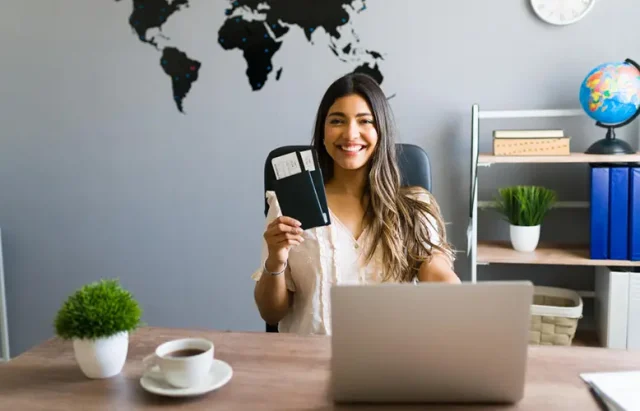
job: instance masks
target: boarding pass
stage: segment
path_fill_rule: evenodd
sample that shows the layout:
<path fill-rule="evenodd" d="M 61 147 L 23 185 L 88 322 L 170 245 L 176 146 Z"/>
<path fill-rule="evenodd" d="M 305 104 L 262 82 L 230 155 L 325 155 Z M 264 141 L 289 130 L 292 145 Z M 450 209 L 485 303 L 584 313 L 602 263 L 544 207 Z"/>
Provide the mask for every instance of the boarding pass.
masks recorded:
<path fill-rule="evenodd" d="M 296 174 L 301 173 L 303 169 L 307 171 L 315 171 L 315 166 L 313 156 L 311 150 L 299 152 L 302 159 L 302 166 L 295 151 L 272 159 L 272 163 L 275 174 L 277 180 Z"/>

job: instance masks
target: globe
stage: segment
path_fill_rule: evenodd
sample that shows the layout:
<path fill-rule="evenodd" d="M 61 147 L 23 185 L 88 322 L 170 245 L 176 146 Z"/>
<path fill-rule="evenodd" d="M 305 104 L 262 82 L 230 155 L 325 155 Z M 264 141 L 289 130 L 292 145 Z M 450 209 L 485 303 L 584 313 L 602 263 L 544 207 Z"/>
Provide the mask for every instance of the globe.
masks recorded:
<path fill-rule="evenodd" d="M 606 138 L 596 142 L 588 149 L 586 153 L 599 154 L 625 154 L 634 152 L 628 143 L 615 139 L 615 128 L 623 127 L 633 121 L 640 113 L 640 66 L 630 59 L 620 62 L 607 62 L 592 69 L 584 79 L 580 87 L 579 100 L 582 107 L 588 116 L 595 120 L 597 126 L 607 128 Z"/>

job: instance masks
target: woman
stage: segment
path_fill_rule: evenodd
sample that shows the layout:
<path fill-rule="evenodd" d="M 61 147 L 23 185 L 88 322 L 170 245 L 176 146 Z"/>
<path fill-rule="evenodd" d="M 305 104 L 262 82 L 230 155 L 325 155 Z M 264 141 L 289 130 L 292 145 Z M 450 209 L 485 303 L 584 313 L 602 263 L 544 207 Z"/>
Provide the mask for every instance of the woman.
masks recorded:
<path fill-rule="evenodd" d="M 419 188 L 401 188 L 395 150 L 396 138 L 390 106 L 383 92 L 375 80 L 363 74 L 349 74 L 335 81 L 327 90 L 318 109 L 313 140 L 325 181 L 325 187 L 332 225 L 302 231 L 298 222 L 282 214 L 275 193 L 266 192 L 269 208 L 262 252 L 262 267 L 251 276 L 256 282 L 254 296 L 261 316 L 269 324 L 279 324 L 279 331 L 306 334 L 331 334 L 329 290 L 332 284 L 430 281 L 460 283 L 452 268 L 454 255 L 446 239 L 444 223 L 435 199 L 426 190 Z"/>

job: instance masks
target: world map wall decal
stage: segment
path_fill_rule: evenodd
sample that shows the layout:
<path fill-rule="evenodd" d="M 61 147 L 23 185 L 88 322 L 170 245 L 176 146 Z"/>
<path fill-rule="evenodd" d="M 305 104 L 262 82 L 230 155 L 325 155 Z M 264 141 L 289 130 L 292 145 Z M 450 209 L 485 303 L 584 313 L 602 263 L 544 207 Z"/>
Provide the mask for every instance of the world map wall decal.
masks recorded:
<path fill-rule="evenodd" d="M 385 59 L 379 52 L 358 47 L 360 40 L 352 26 L 354 13 L 361 13 L 367 9 L 366 0 L 230 0 L 228 8 L 221 10 L 225 15 L 225 21 L 218 30 L 218 45 L 225 51 L 240 50 L 246 63 L 245 77 L 252 91 L 262 90 L 272 78 L 279 82 L 283 75 L 283 67 L 273 68 L 273 59 L 292 30 L 302 30 L 308 42 L 314 46 L 314 33 L 321 28 L 329 35 L 328 47 L 339 60 L 349 66 L 348 72 L 362 72 L 370 75 L 381 84 L 384 78 L 377 62 Z M 154 47 L 161 53 L 159 61 L 162 69 L 171 79 L 171 90 L 177 109 L 184 114 L 184 101 L 199 76 L 203 64 L 193 56 L 189 56 L 176 45 L 160 46 L 157 38 L 170 39 L 162 33 L 163 25 L 171 18 L 175 18 L 183 8 L 190 6 L 189 0 L 131 0 L 133 8 L 128 21 L 132 30 L 142 42 Z"/>

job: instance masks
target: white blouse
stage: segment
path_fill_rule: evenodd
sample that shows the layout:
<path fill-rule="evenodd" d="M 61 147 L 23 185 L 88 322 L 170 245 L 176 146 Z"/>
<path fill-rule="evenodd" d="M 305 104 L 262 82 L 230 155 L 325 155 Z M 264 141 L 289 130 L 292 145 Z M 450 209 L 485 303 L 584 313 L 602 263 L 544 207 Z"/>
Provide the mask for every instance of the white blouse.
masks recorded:
<path fill-rule="evenodd" d="M 374 256 L 369 263 L 365 264 L 365 242 L 371 240 L 366 228 L 357 240 L 350 231 L 330 209 L 331 225 L 304 230 L 303 235 L 305 241 L 291 249 L 286 270 L 284 274 L 287 288 L 294 293 L 292 305 L 284 318 L 278 324 L 279 332 L 290 332 L 300 334 L 331 334 L 331 314 L 330 287 L 335 284 L 376 284 L 382 281 L 382 270 L 381 248 L 377 247 Z M 269 206 L 265 227 L 282 214 L 276 195 L 273 191 L 267 191 L 266 196 Z M 251 277 L 256 281 L 260 279 L 268 253 L 267 242 L 263 239 L 261 263 Z M 440 236 L 433 228 L 430 233 L 432 242 L 438 244 Z M 427 195 L 419 198 L 429 202 Z"/>

